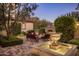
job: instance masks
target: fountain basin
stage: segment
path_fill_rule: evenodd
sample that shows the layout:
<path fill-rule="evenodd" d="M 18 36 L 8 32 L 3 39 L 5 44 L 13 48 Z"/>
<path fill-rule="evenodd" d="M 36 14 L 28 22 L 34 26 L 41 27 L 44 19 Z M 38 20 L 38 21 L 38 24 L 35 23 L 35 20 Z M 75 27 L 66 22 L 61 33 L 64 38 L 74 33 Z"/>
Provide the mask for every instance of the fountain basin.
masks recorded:
<path fill-rule="evenodd" d="M 62 43 L 61 42 L 58 46 L 54 46 L 50 47 L 50 46 L 52 43 L 51 42 L 47 42 L 47 43 L 40 45 L 39 47 L 43 49 L 47 49 L 51 51 L 57 52 L 58 54 L 62 54 L 63 55 L 67 53 L 72 47 L 73 46 L 68 44 Z"/>
<path fill-rule="evenodd" d="M 72 45 L 72 44 L 65 44 L 65 43 L 60 43 L 59 46 L 57 49 L 54 49 L 54 48 L 50 48 L 50 46 L 52 43 L 50 41 L 43 43 L 37 45 L 37 46 L 33 46 L 34 49 L 33 49 L 34 51 L 38 51 L 36 53 L 39 53 L 40 55 L 44 55 L 45 54 L 45 55 L 55 55 L 55 56 L 68 56 L 68 55 L 75 55 L 77 51 L 77 46 L 76 45 Z M 57 47 L 57 46 L 56 46 Z M 32 51 L 33 52 L 33 51 Z M 35 52 L 34 53 L 35 53 Z"/>

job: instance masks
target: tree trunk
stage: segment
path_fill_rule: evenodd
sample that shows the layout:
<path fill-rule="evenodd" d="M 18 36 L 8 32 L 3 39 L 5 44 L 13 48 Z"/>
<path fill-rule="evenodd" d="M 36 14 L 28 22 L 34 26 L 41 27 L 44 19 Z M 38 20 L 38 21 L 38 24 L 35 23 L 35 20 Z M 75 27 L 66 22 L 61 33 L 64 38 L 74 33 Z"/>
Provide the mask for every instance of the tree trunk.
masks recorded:
<path fill-rule="evenodd" d="M 8 18 L 7 22 L 6 26 L 7 24 L 6 29 L 7 34 L 7 38 L 8 40 L 11 34 L 11 32 L 10 21 L 11 20 L 10 16 L 11 18 L 10 13 L 11 9 L 10 11 L 10 4 L 8 8 L 9 8 L 8 14 Z"/>
<path fill-rule="evenodd" d="M 7 41 L 9 37 L 9 32 L 5 23 L 5 28 L 7 35 Z"/>

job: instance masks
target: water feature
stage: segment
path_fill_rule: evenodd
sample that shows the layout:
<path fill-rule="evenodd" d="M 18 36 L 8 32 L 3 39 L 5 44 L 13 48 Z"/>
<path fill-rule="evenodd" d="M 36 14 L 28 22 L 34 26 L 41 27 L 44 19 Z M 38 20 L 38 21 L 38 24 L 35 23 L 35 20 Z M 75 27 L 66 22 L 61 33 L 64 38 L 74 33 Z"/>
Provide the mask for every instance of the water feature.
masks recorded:
<path fill-rule="evenodd" d="M 46 55 L 46 54 L 49 55 L 50 53 L 51 55 L 53 54 L 53 55 L 75 55 L 76 52 L 77 52 L 77 49 L 76 48 L 78 47 L 75 45 L 64 43 L 58 41 L 60 38 L 62 34 L 63 33 L 49 32 L 50 35 L 50 38 L 48 42 L 44 42 L 37 45 L 33 46 L 33 49 L 35 54 L 35 53 L 36 50 L 36 53 L 39 53 L 40 55 L 44 55 L 44 54 Z M 33 52 L 33 51 L 32 51 Z M 47 53 L 48 53 L 48 54 Z"/>
<path fill-rule="evenodd" d="M 45 49 L 52 52 L 53 53 L 54 52 L 58 54 L 64 55 L 68 53 L 73 47 L 73 45 L 71 44 L 62 43 L 58 41 L 60 39 L 61 33 L 59 33 L 53 32 L 52 34 L 51 32 L 50 40 L 49 41 L 38 46 L 39 48 L 44 49 Z"/>

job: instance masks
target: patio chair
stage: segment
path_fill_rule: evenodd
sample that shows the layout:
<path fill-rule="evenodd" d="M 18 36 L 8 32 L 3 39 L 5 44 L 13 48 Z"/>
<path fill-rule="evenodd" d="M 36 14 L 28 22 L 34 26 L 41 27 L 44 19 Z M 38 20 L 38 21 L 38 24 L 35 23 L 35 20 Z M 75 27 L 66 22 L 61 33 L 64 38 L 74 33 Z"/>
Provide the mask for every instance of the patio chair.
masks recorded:
<path fill-rule="evenodd" d="M 28 33 L 26 36 L 26 37 L 28 40 L 38 42 L 39 41 L 38 36 L 34 33 L 36 32 L 31 32 L 33 33 Z"/>

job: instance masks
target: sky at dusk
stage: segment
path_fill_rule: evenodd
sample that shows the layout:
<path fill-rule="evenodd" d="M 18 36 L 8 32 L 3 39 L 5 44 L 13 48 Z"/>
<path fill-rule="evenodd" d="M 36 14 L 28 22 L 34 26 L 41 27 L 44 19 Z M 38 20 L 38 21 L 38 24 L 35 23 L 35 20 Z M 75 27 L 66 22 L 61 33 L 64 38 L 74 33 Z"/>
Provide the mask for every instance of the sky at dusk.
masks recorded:
<path fill-rule="evenodd" d="M 59 16 L 66 14 L 70 12 L 75 11 L 76 6 L 77 8 L 77 3 L 39 3 L 41 4 L 37 4 L 39 5 L 35 12 L 35 16 L 39 17 L 41 19 L 45 19 L 49 21 L 53 21 Z"/>

